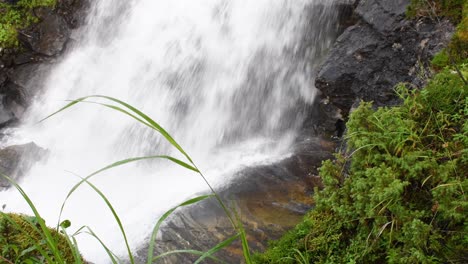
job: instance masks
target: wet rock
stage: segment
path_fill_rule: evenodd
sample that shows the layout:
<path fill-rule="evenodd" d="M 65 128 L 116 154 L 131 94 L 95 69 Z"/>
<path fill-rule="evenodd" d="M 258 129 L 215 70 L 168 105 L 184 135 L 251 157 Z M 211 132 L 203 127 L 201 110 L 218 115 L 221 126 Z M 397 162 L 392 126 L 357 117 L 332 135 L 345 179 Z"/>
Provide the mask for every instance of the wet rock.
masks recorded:
<path fill-rule="evenodd" d="M 44 9 L 38 17 L 43 20 L 33 27 L 25 31 L 21 32 L 21 39 L 35 52 L 48 56 L 54 56 L 59 54 L 63 51 L 70 34 L 70 30 L 67 23 L 62 17 L 55 13 L 50 9 Z"/>
<path fill-rule="evenodd" d="M 355 11 L 367 24 L 372 25 L 378 32 L 392 31 L 396 28 L 399 27 L 398 23 L 404 18 L 405 12 L 410 2 L 409 0 L 394 0 L 390 1 L 378 0 L 364 0 L 360 2 Z"/>
<path fill-rule="evenodd" d="M 248 234 L 249 245 L 252 251 L 264 250 L 268 240 L 278 238 L 286 231 L 292 228 L 301 220 L 303 216 L 313 205 L 312 194 L 315 187 L 321 187 L 321 182 L 317 175 L 317 170 L 322 160 L 331 158 L 331 153 L 334 148 L 334 143 L 318 138 L 308 138 L 298 144 L 294 155 L 273 164 L 247 168 L 239 172 L 235 180 L 218 192 L 228 206 L 235 208 Z M 157 240 L 155 250 L 157 254 L 177 249 L 193 249 L 205 251 L 224 240 L 234 235 L 235 231 L 226 215 L 215 199 L 210 199 L 185 208 L 179 211 L 168 220 Z M 237 241 L 230 246 L 222 250 L 218 256 L 228 263 L 241 263 L 242 251 L 240 243 Z M 190 255 L 178 255 L 162 259 L 162 263 L 193 263 L 197 257 Z M 142 262 L 147 253 L 147 248 L 139 250 L 138 254 Z"/>
<path fill-rule="evenodd" d="M 32 142 L 22 145 L 16 145 L 7 147 L 0 150 L 0 172 L 16 181 L 20 180 L 25 174 L 31 168 L 34 163 L 46 158 L 48 152 L 44 149 L 41 148 L 34 143 Z M 0 176 L 0 191 L 8 188 L 12 185 L 4 178 Z"/>
<path fill-rule="evenodd" d="M 328 57 L 321 67 L 316 82 L 316 86 L 331 102 L 345 113 L 349 112 L 353 105 L 360 100 L 373 101 L 377 106 L 399 104 L 393 89 L 395 85 L 401 82 L 412 83 L 416 88 L 423 84 L 430 59 L 440 50 L 447 45 L 454 30 L 453 26 L 447 21 L 436 21 L 428 20 L 414 21 L 405 19 L 404 11 L 410 0 L 387 1 L 379 0 L 360 1 L 356 9 L 356 13 L 360 18 L 356 25 L 349 27 L 337 40 Z"/>

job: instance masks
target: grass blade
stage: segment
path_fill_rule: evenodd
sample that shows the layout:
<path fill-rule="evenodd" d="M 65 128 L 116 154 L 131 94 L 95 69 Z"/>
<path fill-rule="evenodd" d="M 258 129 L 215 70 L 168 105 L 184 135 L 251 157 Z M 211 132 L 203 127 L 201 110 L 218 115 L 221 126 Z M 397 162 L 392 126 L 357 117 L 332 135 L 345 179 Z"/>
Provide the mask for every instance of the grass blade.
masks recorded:
<path fill-rule="evenodd" d="M 239 237 L 239 234 L 236 234 L 236 235 L 218 244 L 214 247 L 209 250 L 202 255 L 194 264 L 198 264 L 199 263 L 208 257 L 212 256 L 213 254 L 222 249 L 228 246 Z"/>
<path fill-rule="evenodd" d="M 135 263 L 134 258 L 129 245 L 126 233 L 123 227 L 123 225 L 118 215 L 110 202 L 104 194 L 94 185 L 90 182 L 86 180 L 84 181 L 101 197 L 111 211 L 113 215 L 113 216 L 117 223 L 119 227 L 120 231 L 122 235 L 123 236 L 127 251 L 130 261 L 130 263 L 134 264 Z"/>
<path fill-rule="evenodd" d="M 159 260 L 159 259 L 170 255 L 179 254 L 189 254 L 201 256 L 205 254 L 205 252 L 196 250 L 175 250 L 167 252 L 166 252 L 159 255 L 152 260 L 155 261 Z M 216 261 L 221 263 L 225 263 L 225 262 L 213 256 L 208 256 L 208 258 L 209 258 Z"/>
<path fill-rule="evenodd" d="M 173 162 L 186 168 L 196 172 L 200 172 L 197 169 L 184 162 L 172 157 L 163 155 L 156 156 L 150 156 L 131 158 L 115 162 L 107 166 L 92 173 L 73 186 L 68 193 L 61 207 L 59 215 L 59 219 L 57 225 L 57 230 L 61 222 L 61 217 L 63 213 L 66 203 L 70 197 L 83 183 L 87 181 L 94 176 L 98 174 L 116 167 L 124 165 L 130 163 L 144 160 L 157 159 L 165 159 Z"/>
<path fill-rule="evenodd" d="M 155 226 L 152 233 L 149 246 L 147 260 L 147 264 L 151 264 L 153 260 L 154 248 L 157 235 L 158 232 L 160 227 L 164 220 L 172 214 L 177 208 L 190 205 L 199 202 L 208 198 L 214 197 L 214 195 L 210 194 L 212 195 L 205 195 L 196 197 L 186 201 L 172 208 L 162 215 Z"/>
<path fill-rule="evenodd" d="M 118 99 L 112 97 L 101 95 L 91 95 L 74 100 L 69 103 L 55 112 L 46 117 L 39 122 L 41 122 L 52 117 L 53 116 L 81 102 L 83 102 L 87 99 L 92 98 L 99 98 L 108 100 L 116 103 L 121 105 L 125 107 L 145 121 L 150 124 L 153 129 L 157 131 L 172 145 L 182 154 L 193 164 L 193 162 L 191 158 L 175 140 L 165 129 L 152 119 L 141 111 L 129 104 Z M 141 123 L 141 119 L 136 119 L 139 120 Z M 128 111 L 123 111 L 125 113 Z M 118 111 L 123 112 L 119 110 L 118 110 Z"/>
<path fill-rule="evenodd" d="M 233 209 L 237 222 L 237 226 L 239 233 L 240 239 L 241 237 L 241 242 L 243 253 L 244 258 L 246 262 L 246 264 L 251 264 L 252 262 L 250 253 L 250 249 L 249 247 L 247 238 L 245 230 L 243 225 L 241 219 L 237 213 L 238 212 L 234 209 Z"/>
<path fill-rule="evenodd" d="M 95 234 L 91 228 L 87 226 L 83 226 L 73 234 L 73 238 L 74 237 L 80 234 L 86 234 L 90 235 L 96 239 L 101 245 L 104 249 L 111 260 L 113 264 L 115 264 L 122 263 L 118 257 L 111 251 L 99 237 Z"/>
<path fill-rule="evenodd" d="M 83 262 L 83 260 L 80 253 L 75 239 L 70 237 L 67 232 L 66 229 L 66 228 L 61 227 L 61 231 L 67 241 L 68 244 L 71 249 L 76 264 L 82 264 Z"/>

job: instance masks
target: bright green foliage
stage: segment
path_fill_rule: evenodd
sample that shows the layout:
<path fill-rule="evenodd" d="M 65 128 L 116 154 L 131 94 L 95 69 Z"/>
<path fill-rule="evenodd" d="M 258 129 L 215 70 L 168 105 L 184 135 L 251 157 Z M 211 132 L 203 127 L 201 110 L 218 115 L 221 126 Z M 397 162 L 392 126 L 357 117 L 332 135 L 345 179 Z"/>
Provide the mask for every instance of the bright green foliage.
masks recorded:
<path fill-rule="evenodd" d="M 297 228 L 288 234 L 281 240 L 273 243 L 268 252 L 256 256 L 257 263 L 297 263 L 299 256 L 306 256 L 311 263 L 468 263 L 468 227 L 467 223 L 468 201 L 466 195 L 468 188 L 468 87 L 454 69 L 446 68 L 434 77 L 424 90 L 408 90 L 403 84 L 396 88 L 404 103 L 400 106 L 374 109 L 371 103 L 363 103 L 352 114 L 348 123 L 348 152 L 337 156 L 336 161 L 325 161 L 319 172 L 326 188 L 315 195 L 316 207 Z M 460 71 L 468 78 L 468 65 L 459 65 Z"/>
<path fill-rule="evenodd" d="M 440 13 L 451 5 L 464 5 L 463 17 L 448 50 L 452 53 L 441 53 L 432 61 L 444 61 L 438 72 L 423 90 L 411 90 L 401 84 L 395 89 L 403 102 L 401 106 L 375 109 L 372 104 L 363 102 L 352 114 L 348 123 L 347 152 L 336 155 L 335 161 L 325 161 L 320 170 L 325 188 L 315 193 L 316 208 L 307 215 L 301 224 L 278 241 L 274 241 L 266 252 L 255 256 L 256 263 L 303 263 L 304 256 L 309 263 L 468 263 L 468 201 L 466 195 L 468 188 L 468 94 L 467 29 L 468 5 L 467 1 L 440 1 L 437 6 Z M 429 2 L 414 0 L 412 6 Z"/>
<path fill-rule="evenodd" d="M 14 4 L 8 4 L 0 1 L 0 48 L 10 48 L 18 46 L 17 31 L 25 28 L 34 23 L 38 22 L 38 18 L 34 16 L 33 9 L 40 7 L 50 7 L 55 6 L 57 0 L 21 0 Z"/>
<path fill-rule="evenodd" d="M 54 253 L 49 250 L 39 226 L 35 217 L 13 214 L 0 214 L 0 263 L 45 263 L 44 254 L 46 254 L 50 259 L 54 260 Z M 67 263 L 75 263 L 73 255 L 65 237 L 54 230 L 50 228 L 53 238 L 56 240 L 59 252 L 63 259 Z"/>

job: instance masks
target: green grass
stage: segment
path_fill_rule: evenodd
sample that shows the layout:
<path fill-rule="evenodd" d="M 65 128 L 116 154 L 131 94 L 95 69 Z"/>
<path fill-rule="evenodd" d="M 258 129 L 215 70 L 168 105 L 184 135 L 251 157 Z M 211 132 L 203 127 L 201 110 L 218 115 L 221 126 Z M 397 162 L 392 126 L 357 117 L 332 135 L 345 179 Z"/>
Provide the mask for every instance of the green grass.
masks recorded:
<path fill-rule="evenodd" d="M 81 263 L 81 259 L 76 241 L 76 236 L 83 234 L 91 235 L 99 241 L 114 264 L 122 262 L 89 227 L 83 226 L 73 234 L 68 234 L 67 229 L 70 225 L 70 221 L 61 219 L 62 212 L 66 206 L 68 200 L 79 187 L 85 184 L 91 187 L 107 205 L 119 227 L 122 237 L 127 249 L 127 256 L 130 263 L 135 263 L 134 255 L 128 242 L 125 230 L 118 214 L 107 198 L 90 180 L 103 172 L 131 163 L 145 160 L 160 159 L 166 160 L 197 173 L 205 182 L 207 186 L 211 191 L 210 195 L 199 196 L 188 200 L 165 212 L 154 226 L 149 244 L 147 263 L 153 263 L 164 257 L 175 254 L 191 254 L 200 256 L 195 263 L 199 263 L 208 258 L 213 260 L 222 261 L 212 255 L 228 246 L 236 240 L 240 240 L 243 249 L 244 263 L 252 263 L 247 238 L 241 222 L 236 216 L 236 212 L 228 208 L 224 202 L 197 167 L 193 160 L 167 131 L 151 118 L 136 108 L 118 99 L 100 95 L 85 97 L 72 101 L 56 112 L 46 117 L 43 121 L 54 116 L 67 109 L 81 103 L 93 103 L 123 114 L 152 129 L 160 135 L 185 157 L 185 161 L 170 156 L 160 155 L 130 158 L 113 163 L 98 170 L 85 177 L 70 189 L 61 207 L 59 220 L 55 230 L 61 231 L 74 258 L 74 263 Z M 167 252 L 154 256 L 154 250 L 157 234 L 163 222 L 178 208 L 194 204 L 206 199 L 216 199 L 223 209 L 237 233 L 204 252 L 184 249 Z M 63 258 L 64 250 L 57 245 L 64 245 L 54 239 L 49 228 L 45 224 L 33 203 L 19 185 L 4 175 L 21 194 L 23 198 L 27 201 L 40 225 L 41 229 L 36 230 L 44 239 L 40 240 L 36 237 L 28 237 L 28 243 L 34 245 L 45 239 L 45 249 L 34 253 L 34 258 L 42 260 L 48 263 L 71 263 L 69 258 Z M 17 254 L 8 258 L 4 257 L 3 261 L 17 263 L 28 260 L 29 256 L 20 255 L 22 251 L 28 249 L 20 246 Z M 16 230 L 26 235 L 29 231 L 22 229 Z M 11 247 L 11 243 L 6 243 L 6 247 Z M 101 102 L 91 101 L 92 100 L 101 100 Z M 0 232 L 0 239 L 4 236 Z"/>

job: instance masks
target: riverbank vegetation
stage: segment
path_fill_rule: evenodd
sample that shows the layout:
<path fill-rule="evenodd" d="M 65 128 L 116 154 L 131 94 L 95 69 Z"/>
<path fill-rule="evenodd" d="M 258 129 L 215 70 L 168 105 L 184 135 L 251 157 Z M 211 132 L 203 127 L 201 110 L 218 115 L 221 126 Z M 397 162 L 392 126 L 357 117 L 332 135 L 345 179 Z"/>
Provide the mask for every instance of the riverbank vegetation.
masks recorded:
<path fill-rule="evenodd" d="M 17 47 L 19 45 L 18 36 L 19 31 L 26 28 L 32 24 L 40 21 L 34 14 L 34 9 L 41 7 L 52 7 L 56 5 L 56 0 L 8 0 L 6 1 L 0 1 L 0 49 Z"/>
<path fill-rule="evenodd" d="M 443 1 L 435 2 L 414 0 L 409 10 L 409 15 L 425 15 L 420 10 L 422 4 L 427 3 L 426 9 L 439 16 L 447 16 L 460 22 L 451 44 L 433 59 L 435 74 L 422 91 L 405 84 L 398 85 L 395 90 L 403 102 L 401 106 L 375 109 L 370 102 L 364 102 L 351 114 L 346 138 L 347 150 L 336 155 L 336 159 L 325 161 L 320 170 L 325 188 L 315 193 L 316 208 L 310 212 L 298 226 L 278 241 L 274 241 L 266 252 L 255 256 L 255 262 L 260 263 L 468 263 L 467 193 L 468 187 L 468 83 L 467 29 L 468 7 L 467 1 Z"/>

